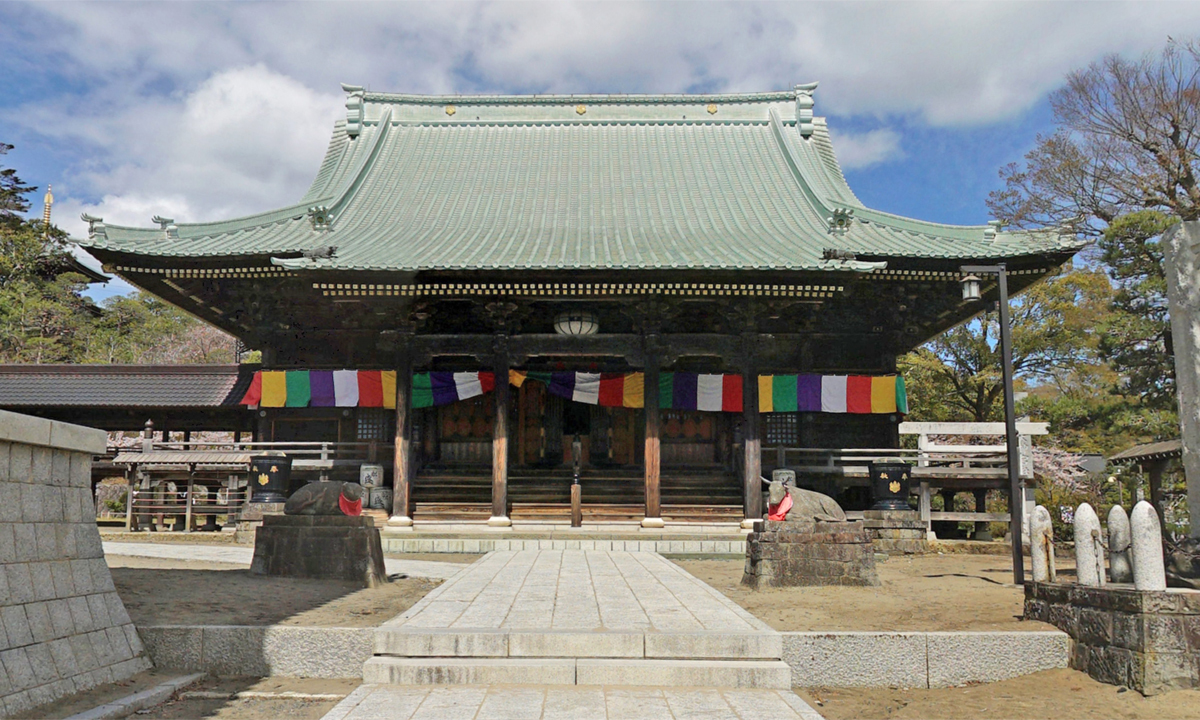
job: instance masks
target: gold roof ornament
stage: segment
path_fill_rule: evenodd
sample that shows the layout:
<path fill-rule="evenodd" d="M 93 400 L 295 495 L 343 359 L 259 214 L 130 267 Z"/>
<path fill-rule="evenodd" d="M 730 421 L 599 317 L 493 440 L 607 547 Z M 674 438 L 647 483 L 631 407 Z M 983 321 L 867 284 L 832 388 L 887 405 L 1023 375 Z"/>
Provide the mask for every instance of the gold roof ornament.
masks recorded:
<path fill-rule="evenodd" d="M 449 116 L 453 116 L 456 112 L 456 107 L 453 105 L 447 105 L 445 108 L 445 113 Z"/>
<path fill-rule="evenodd" d="M 709 114 L 716 114 L 718 110 L 717 104 L 709 103 L 706 108 Z"/>
<path fill-rule="evenodd" d="M 587 109 L 585 105 L 581 104 L 575 106 L 575 110 L 577 114 L 582 115 L 586 113 Z"/>

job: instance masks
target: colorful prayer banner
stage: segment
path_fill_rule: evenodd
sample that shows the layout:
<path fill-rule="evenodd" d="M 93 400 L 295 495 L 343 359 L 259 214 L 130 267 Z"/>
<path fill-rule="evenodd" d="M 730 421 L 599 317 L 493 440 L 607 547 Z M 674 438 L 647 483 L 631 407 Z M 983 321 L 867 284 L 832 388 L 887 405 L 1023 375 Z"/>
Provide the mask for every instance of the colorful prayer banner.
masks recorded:
<path fill-rule="evenodd" d="M 907 413 L 906 387 L 902 376 L 798 375 L 760 375 L 757 379 L 760 412 L 812 412 L 864 414 Z M 265 407 L 371 407 L 395 409 L 397 374 L 393 371 L 363 370 L 289 370 L 256 372 L 240 404 Z M 545 383 L 550 393 L 577 402 L 608 407 L 642 408 L 644 404 L 644 373 L 549 372 L 509 370 L 509 384 L 520 387 L 529 380 Z M 660 372 L 658 390 L 660 409 L 736 412 L 743 411 L 743 384 L 741 375 Z M 495 380 L 492 372 L 434 372 L 412 375 L 411 402 L 413 408 L 434 407 L 482 395 L 494 390 Z"/>

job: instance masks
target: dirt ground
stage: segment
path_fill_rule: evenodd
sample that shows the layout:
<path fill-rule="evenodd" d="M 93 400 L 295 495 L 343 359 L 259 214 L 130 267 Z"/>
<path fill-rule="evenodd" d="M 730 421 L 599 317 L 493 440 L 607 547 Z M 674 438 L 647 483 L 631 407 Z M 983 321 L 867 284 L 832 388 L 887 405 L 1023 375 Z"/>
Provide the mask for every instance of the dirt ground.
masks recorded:
<path fill-rule="evenodd" d="M 267 625 L 272 624 L 316 626 L 369 627 L 377 626 L 403 612 L 438 585 L 441 581 L 421 578 L 403 578 L 376 589 L 364 589 L 353 583 L 333 580 L 290 579 L 252 575 L 245 565 L 120 556 L 107 556 L 117 590 L 135 625 Z"/>
<path fill-rule="evenodd" d="M 322 717 L 361 683 L 357 680 L 304 679 L 278 677 L 274 678 L 205 678 L 167 702 L 134 717 L 152 720 L 189 720 L 203 718 L 226 720 L 262 720 L 280 718 L 291 720 L 315 720 Z M 321 695 L 327 697 L 315 698 L 288 697 L 287 694 Z"/>
<path fill-rule="evenodd" d="M 152 670 L 138 674 L 121 682 L 101 685 L 79 694 L 72 695 L 55 702 L 12 716 L 14 720 L 56 720 L 73 716 L 104 704 L 118 700 L 129 695 L 147 690 L 179 674 Z"/>
<path fill-rule="evenodd" d="M 1065 669 L 1055 669 L 994 683 L 947 689 L 819 689 L 797 689 L 798 694 L 829 720 L 975 720 L 979 718 L 1014 720 L 1055 720 L 1065 718 L 1077 720 L 1188 720 L 1200 718 L 1200 691 L 1182 690 L 1149 697 L 1094 681 L 1084 673 Z"/>
<path fill-rule="evenodd" d="M 1010 558 L 994 555 L 934 554 L 921 556 L 892 557 L 876 564 L 881 587 L 804 587 L 751 590 L 740 584 L 745 562 L 741 559 L 675 560 L 678 565 L 720 591 L 778 631 L 949 631 L 972 630 L 1050 630 L 1051 625 L 1020 620 L 1023 609 L 1023 590 L 1012 583 Z"/>

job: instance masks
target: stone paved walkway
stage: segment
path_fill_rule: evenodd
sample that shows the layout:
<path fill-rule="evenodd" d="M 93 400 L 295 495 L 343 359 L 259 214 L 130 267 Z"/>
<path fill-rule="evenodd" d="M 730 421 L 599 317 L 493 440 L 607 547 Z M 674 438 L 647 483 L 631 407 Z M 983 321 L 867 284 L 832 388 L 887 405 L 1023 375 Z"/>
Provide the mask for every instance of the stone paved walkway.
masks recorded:
<path fill-rule="evenodd" d="M 768 626 L 720 593 L 656 553 L 639 552 L 560 550 L 494 551 L 428 595 L 409 610 L 385 624 L 384 628 L 400 626 L 407 628 L 533 630 L 554 631 L 729 632 L 774 633 Z"/>
<path fill-rule="evenodd" d="M 581 686 L 399 686 L 363 685 L 332 709 L 322 720 L 823 720 L 822 716 L 791 691 L 702 688 L 644 688 Z"/>
<path fill-rule="evenodd" d="M 210 544 L 103 542 L 103 548 L 106 555 L 130 556 L 190 561 L 226 563 L 250 566 L 253 556 L 253 547 L 214 545 Z M 410 577 L 442 579 L 453 577 L 467 566 L 457 563 L 389 558 L 385 558 L 386 571 L 390 574 L 404 574 Z"/>

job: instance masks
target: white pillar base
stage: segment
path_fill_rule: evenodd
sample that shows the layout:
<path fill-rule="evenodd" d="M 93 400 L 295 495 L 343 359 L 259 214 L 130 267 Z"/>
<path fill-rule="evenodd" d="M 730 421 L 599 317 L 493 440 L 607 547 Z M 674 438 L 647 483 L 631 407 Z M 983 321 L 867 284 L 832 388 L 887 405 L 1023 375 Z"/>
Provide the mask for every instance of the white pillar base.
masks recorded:
<path fill-rule="evenodd" d="M 661 517 L 646 517 L 641 522 L 641 527 L 649 529 L 660 529 L 665 528 L 665 523 Z"/>
<path fill-rule="evenodd" d="M 386 529 L 394 531 L 413 531 L 413 520 L 406 516 L 402 516 L 394 515 L 389 518 L 386 525 Z"/>
<path fill-rule="evenodd" d="M 754 528 L 754 523 L 761 522 L 761 518 L 758 519 L 745 519 L 741 521 L 741 529 L 745 532 L 752 532 Z"/>
<path fill-rule="evenodd" d="M 487 524 L 489 527 L 496 528 L 511 528 L 512 523 L 510 518 L 502 516 L 493 516 L 488 519 Z"/>

